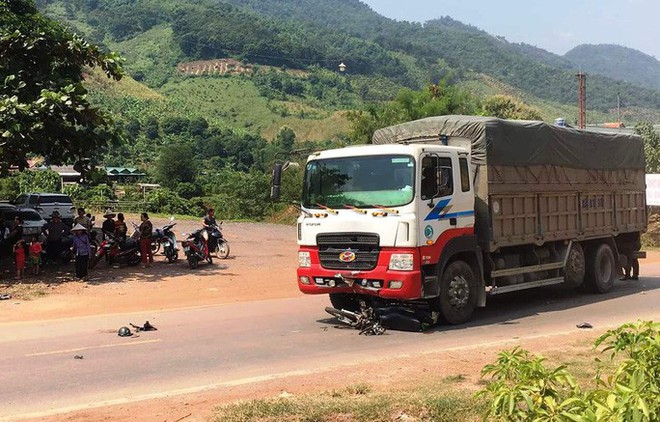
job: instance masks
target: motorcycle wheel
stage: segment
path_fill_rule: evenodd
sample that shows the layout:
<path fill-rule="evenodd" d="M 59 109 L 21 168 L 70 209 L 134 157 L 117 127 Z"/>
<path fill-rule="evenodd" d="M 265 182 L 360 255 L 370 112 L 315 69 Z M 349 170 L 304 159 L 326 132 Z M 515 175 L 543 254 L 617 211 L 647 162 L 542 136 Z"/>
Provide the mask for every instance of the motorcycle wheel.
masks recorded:
<path fill-rule="evenodd" d="M 135 253 L 136 254 L 132 254 L 128 259 L 128 263 L 133 266 L 138 265 L 141 261 L 141 257 L 139 254 Z"/>
<path fill-rule="evenodd" d="M 102 256 L 103 255 L 94 255 L 92 259 L 90 260 L 89 267 L 91 269 L 95 268 L 99 261 L 101 260 Z"/>
<path fill-rule="evenodd" d="M 346 324 L 350 326 L 354 326 L 357 322 L 357 317 L 354 313 L 330 307 L 325 307 L 325 311 L 334 317 L 341 322 Z"/>
<path fill-rule="evenodd" d="M 166 256 L 169 263 L 172 263 L 178 259 L 178 253 L 176 252 L 172 253 L 167 253 Z"/>
<path fill-rule="evenodd" d="M 189 254 L 187 258 L 190 268 L 193 269 L 197 268 L 198 264 L 198 261 L 196 257 L 192 254 Z"/>
<path fill-rule="evenodd" d="M 230 248 L 229 244 L 225 239 L 218 241 L 218 245 L 216 249 L 216 254 L 218 258 L 224 259 L 228 258 L 230 252 Z"/>
<path fill-rule="evenodd" d="M 210 264 L 214 263 L 213 262 L 212 256 L 210 254 L 209 252 L 209 254 L 206 258 L 206 261 Z"/>
<path fill-rule="evenodd" d="M 152 254 L 156 254 L 160 251 L 161 243 L 158 241 L 153 241 L 151 244 L 151 248 Z"/>

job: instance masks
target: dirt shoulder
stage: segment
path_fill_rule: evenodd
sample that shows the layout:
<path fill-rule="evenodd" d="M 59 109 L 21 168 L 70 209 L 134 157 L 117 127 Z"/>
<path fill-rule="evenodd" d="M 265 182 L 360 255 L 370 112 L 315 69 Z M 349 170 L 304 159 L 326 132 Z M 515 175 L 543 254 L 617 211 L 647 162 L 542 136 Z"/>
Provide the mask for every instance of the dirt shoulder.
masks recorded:
<path fill-rule="evenodd" d="M 8 260 L 4 259 L 0 281 L 0 294 L 11 294 L 12 299 L 0 301 L 0 323 L 55 319 L 93 315 L 182 308 L 236 302 L 294 297 L 300 294 L 295 283 L 295 269 L 297 265 L 295 227 L 282 225 L 247 223 L 224 223 L 223 233 L 230 243 L 231 251 L 229 259 L 216 259 L 212 265 L 202 264 L 195 270 L 191 270 L 183 258 L 169 265 L 163 255 L 156 255 L 154 265 L 146 270 L 139 267 L 112 268 L 100 263 L 98 267 L 91 271 L 89 280 L 85 282 L 76 281 L 73 277 L 73 265 L 44 267 L 40 276 L 27 276 L 20 284 L 16 282 Z M 179 241 L 187 233 L 199 227 L 199 221 L 179 221 L 175 229 Z M 167 219 L 153 219 L 154 227 L 160 227 L 166 223 Z"/>

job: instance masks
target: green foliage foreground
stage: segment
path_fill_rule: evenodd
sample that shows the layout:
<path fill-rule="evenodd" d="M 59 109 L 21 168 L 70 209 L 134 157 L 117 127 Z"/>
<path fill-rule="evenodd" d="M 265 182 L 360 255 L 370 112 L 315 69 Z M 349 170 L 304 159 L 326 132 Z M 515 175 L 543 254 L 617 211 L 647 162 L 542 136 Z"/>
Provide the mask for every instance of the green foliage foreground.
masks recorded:
<path fill-rule="evenodd" d="M 564 365 L 549 370 L 543 363 L 545 359 L 531 355 L 526 351 L 518 348 L 500 353 L 496 363 L 485 366 L 481 374 L 491 376 L 492 381 L 476 396 L 488 398 L 491 403 L 486 415 L 497 420 L 558 421 L 590 422 L 601 421 L 660 421 L 660 323 L 650 322 L 638 322 L 625 325 L 607 332 L 596 340 L 595 347 L 605 346 L 602 353 L 610 352 L 609 361 L 618 358 L 618 366 L 610 375 L 603 375 L 600 369 L 596 376 L 597 386 L 592 390 L 582 390 Z"/>

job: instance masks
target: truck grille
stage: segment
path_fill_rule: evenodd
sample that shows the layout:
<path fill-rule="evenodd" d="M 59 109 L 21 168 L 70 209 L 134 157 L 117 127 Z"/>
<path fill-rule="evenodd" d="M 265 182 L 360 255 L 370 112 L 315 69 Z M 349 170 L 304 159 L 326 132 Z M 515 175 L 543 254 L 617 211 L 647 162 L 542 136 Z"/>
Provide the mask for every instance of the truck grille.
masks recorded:
<path fill-rule="evenodd" d="M 378 234 L 366 233 L 335 233 L 331 234 L 321 234 L 317 235 L 317 244 L 319 248 L 319 252 L 320 262 L 323 268 L 341 270 L 371 270 L 376 267 L 380 251 Z M 355 259 L 351 262 L 344 262 L 340 260 L 340 255 L 348 251 L 355 253 Z"/>

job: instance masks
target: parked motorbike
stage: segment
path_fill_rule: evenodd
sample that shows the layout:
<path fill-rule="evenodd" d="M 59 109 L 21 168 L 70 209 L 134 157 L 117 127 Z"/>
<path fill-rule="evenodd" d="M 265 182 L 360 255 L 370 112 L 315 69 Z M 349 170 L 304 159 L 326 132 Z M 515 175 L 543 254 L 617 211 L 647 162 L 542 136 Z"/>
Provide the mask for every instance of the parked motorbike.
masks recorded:
<path fill-rule="evenodd" d="M 159 250 L 162 244 L 164 254 L 169 262 L 172 263 L 178 259 L 178 252 L 179 250 L 175 233 L 171 230 L 176 224 L 171 217 L 170 224 L 166 225 L 162 228 L 155 230 L 152 240 L 152 250 L 154 254 Z M 155 243 L 157 246 L 155 252 L 153 246 Z"/>
<path fill-rule="evenodd" d="M 208 231 L 204 228 L 196 231 L 190 234 L 185 241 L 182 242 L 183 249 L 190 267 L 193 269 L 197 267 L 199 262 L 205 260 L 210 264 L 213 262 L 210 253 L 208 242 Z"/>
<path fill-rule="evenodd" d="M 135 229 L 131 236 L 125 240 L 117 237 L 112 234 L 104 232 L 106 238 L 102 241 L 90 262 L 89 268 L 94 268 L 101 259 L 105 258 L 107 265 L 117 264 L 136 265 L 141 262 L 141 257 L 139 251 L 139 231 Z"/>
<path fill-rule="evenodd" d="M 220 225 L 216 225 L 210 226 L 210 235 L 212 239 L 210 239 L 211 246 L 210 247 L 211 253 L 216 255 L 219 258 L 224 259 L 228 258 L 230 251 L 230 247 L 228 241 L 224 238 L 222 234 L 221 229 L 222 222 L 220 222 Z"/>

